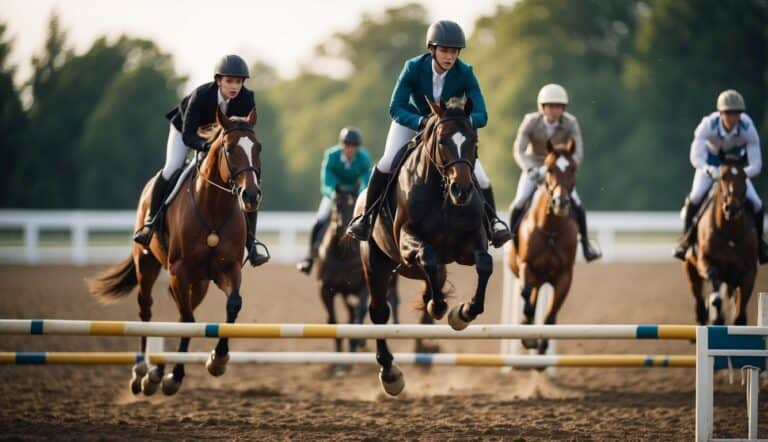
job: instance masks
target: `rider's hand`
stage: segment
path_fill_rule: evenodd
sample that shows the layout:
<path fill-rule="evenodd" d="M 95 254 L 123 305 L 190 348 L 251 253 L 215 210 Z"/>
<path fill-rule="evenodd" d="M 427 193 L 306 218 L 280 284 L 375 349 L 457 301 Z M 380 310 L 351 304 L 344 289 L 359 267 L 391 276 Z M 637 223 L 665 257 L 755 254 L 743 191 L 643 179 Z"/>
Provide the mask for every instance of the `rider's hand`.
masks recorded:
<path fill-rule="evenodd" d="M 704 167 L 704 171 L 714 180 L 718 180 L 720 177 L 720 168 L 716 166 L 708 165 Z"/>
<path fill-rule="evenodd" d="M 425 127 L 428 119 L 425 117 L 421 117 L 418 128 L 420 132 L 421 131 L 424 130 Z"/>
<path fill-rule="evenodd" d="M 207 152 L 210 150 L 211 144 L 212 143 L 206 142 L 205 142 L 201 145 L 200 150 L 202 152 Z"/>
<path fill-rule="evenodd" d="M 545 177 L 547 173 L 547 167 L 542 165 L 538 167 L 531 167 L 528 171 L 529 177 L 533 180 L 538 181 L 536 182 L 542 181 Z"/>

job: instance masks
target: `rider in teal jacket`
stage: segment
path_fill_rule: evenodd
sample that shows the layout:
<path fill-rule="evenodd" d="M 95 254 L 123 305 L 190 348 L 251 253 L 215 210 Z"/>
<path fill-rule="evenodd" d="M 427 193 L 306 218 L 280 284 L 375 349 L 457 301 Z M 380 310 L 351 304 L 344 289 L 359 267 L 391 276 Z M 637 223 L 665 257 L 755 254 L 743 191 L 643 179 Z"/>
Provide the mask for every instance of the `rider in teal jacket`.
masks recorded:
<path fill-rule="evenodd" d="M 389 109 L 391 122 L 382 158 L 378 161 L 371 177 L 366 197 L 366 208 L 365 215 L 358 217 L 350 225 L 346 233 L 359 240 L 365 241 L 369 238 L 376 211 L 371 209 L 374 202 L 379 200 L 392 172 L 394 159 L 406 143 L 422 130 L 431 113 L 426 98 L 438 103 L 457 97 L 466 97 L 472 101 L 473 111 L 469 117 L 473 128 L 478 129 L 487 125 L 487 113 L 482 91 L 471 67 L 458 58 L 460 52 L 466 45 L 463 30 L 453 21 L 441 20 L 432 24 L 427 31 L 426 42 L 428 53 L 407 60 L 394 88 Z M 498 247 L 511 238 L 510 232 L 496 216 L 495 203 L 490 181 L 479 159 L 475 163 L 474 176 L 486 202 L 487 216 L 491 225 L 490 237 L 494 246 Z"/>
<path fill-rule="evenodd" d="M 325 151 L 321 169 L 321 188 L 322 198 L 310 236 L 310 248 L 308 256 L 297 264 L 297 269 L 304 273 L 309 275 L 318 251 L 318 243 L 322 233 L 325 229 L 331 214 L 334 194 L 337 189 L 348 190 L 357 190 L 358 193 L 367 186 L 371 172 L 372 162 L 370 154 L 362 147 L 362 137 L 360 131 L 351 127 L 346 127 L 341 130 L 339 137 L 339 144 L 330 148 Z"/>

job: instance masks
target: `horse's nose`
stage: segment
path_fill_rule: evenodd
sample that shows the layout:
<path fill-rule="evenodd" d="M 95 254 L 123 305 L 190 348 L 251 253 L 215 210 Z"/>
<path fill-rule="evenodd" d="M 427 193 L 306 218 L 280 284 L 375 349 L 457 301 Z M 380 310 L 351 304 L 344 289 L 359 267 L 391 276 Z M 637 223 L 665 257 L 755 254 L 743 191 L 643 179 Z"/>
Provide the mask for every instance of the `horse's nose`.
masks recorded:
<path fill-rule="evenodd" d="M 464 196 L 465 192 L 459 184 L 454 181 L 450 185 L 450 186 L 449 190 L 452 197 L 456 200 L 461 200 Z"/>
<path fill-rule="evenodd" d="M 254 210 L 258 208 L 261 198 L 261 191 L 258 187 L 254 190 L 249 191 L 247 188 L 243 188 L 240 194 L 241 201 L 243 202 L 246 208 L 250 210 Z"/>

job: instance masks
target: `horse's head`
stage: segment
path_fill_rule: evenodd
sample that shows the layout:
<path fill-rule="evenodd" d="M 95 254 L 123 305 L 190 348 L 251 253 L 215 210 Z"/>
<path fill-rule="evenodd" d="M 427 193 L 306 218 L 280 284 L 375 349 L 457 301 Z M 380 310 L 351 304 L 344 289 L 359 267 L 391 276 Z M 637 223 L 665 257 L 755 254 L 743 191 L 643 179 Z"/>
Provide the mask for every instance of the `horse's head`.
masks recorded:
<path fill-rule="evenodd" d="M 474 167 L 477 156 L 477 135 L 469 119 L 472 109 L 472 102 L 468 97 L 464 103 L 461 99 L 452 98 L 447 104 L 442 101 L 438 104 L 426 99 L 432 113 L 425 129 L 427 139 L 425 141 L 432 162 L 443 178 L 443 187 L 453 205 L 462 206 L 467 205 L 471 200 L 473 194 L 474 180 Z"/>
<path fill-rule="evenodd" d="M 547 169 L 546 175 L 544 179 L 544 183 L 549 196 L 548 212 L 550 212 L 557 216 L 568 216 L 571 203 L 570 196 L 575 186 L 575 181 L 576 163 L 573 158 L 574 148 L 574 143 L 573 139 L 569 139 L 565 145 L 554 146 L 549 140 L 547 143 L 548 154 L 544 164 Z"/>
<path fill-rule="evenodd" d="M 257 120 L 257 115 L 254 108 L 246 118 L 236 117 L 227 118 L 218 108 L 216 122 L 221 128 L 217 141 L 213 144 L 209 153 L 209 158 L 218 160 L 218 173 L 225 185 L 237 196 L 239 205 L 243 212 L 255 212 L 259 207 L 262 195 L 259 180 L 261 168 L 260 155 L 262 147 L 255 135 L 254 126 Z"/>
<path fill-rule="evenodd" d="M 337 186 L 333 199 L 333 207 L 331 217 L 331 221 L 336 228 L 344 231 L 353 217 L 355 204 L 357 199 L 358 189 L 356 188 L 352 189 L 344 188 Z"/>
<path fill-rule="evenodd" d="M 741 165 L 729 163 L 725 163 L 721 167 L 721 171 L 720 179 L 718 183 L 718 191 L 720 195 L 721 207 L 725 220 L 729 221 L 737 218 L 743 214 L 743 210 L 746 202 L 747 182 L 747 177 Z"/>

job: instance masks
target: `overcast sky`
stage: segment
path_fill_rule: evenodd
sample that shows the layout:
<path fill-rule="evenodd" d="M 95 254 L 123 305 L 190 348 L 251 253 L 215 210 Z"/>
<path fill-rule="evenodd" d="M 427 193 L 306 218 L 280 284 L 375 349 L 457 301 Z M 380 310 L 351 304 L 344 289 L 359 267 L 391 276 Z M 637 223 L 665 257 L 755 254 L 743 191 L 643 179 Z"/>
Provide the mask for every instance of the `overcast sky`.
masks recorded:
<path fill-rule="evenodd" d="M 0 19 L 8 25 L 7 35 L 15 40 L 10 62 L 18 67 L 17 81 L 27 80 L 30 73 L 29 59 L 41 50 L 46 34 L 46 25 L 53 7 L 58 9 L 63 27 L 68 31 L 69 42 L 74 45 L 78 53 L 87 49 L 96 37 L 106 34 L 113 37 L 124 34 L 152 39 L 164 50 L 173 55 L 178 72 L 189 77 L 193 85 L 210 80 L 212 66 L 218 57 L 226 53 L 237 53 L 249 57 L 259 57 L 274 65 L 283 76 L 295 75 L 300 64 L 306 64 L 316 44 L 338 31 L 350 30 L 356 26 L 364 13 L 378 14 L 388 8 L 411 3 L 406 0 L 228 0 L 224 1 L 202 0 L 165 1 L 151 0 L 0 0 Z M 443 18 L 455 20 L 470 34 L 476 18 L 494 13 L 497 4 L 510 4 L 513 0 L 426 0 L 420 2 L 427 8 L 431 20 Z"/>

